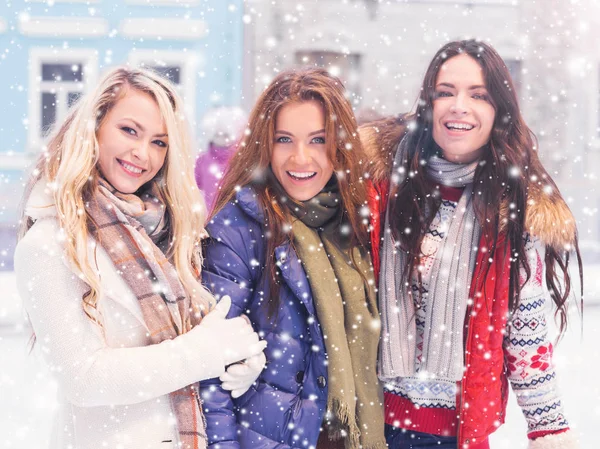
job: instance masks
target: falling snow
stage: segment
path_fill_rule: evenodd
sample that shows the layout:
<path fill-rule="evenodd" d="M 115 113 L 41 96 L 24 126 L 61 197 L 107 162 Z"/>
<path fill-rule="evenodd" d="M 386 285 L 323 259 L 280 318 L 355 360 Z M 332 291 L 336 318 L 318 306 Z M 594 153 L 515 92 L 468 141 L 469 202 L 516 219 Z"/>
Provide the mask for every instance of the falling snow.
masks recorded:
<path fill-rule="evenodd" d="M 516 85 L 523 115 L 538 138 L 538 152 L 576 217 L 586 270 L 586 324 L 582 340 L 577 333 L 579 322 L 574 312 L 570 334 L 556 347 L 554 356 L 569 421 L 582 438 L 582 447 L 594 447 L 600 411 L 600 393 L 594 375 L 598 362 L 600 303 L 600 195 L 597 170 L 600 165 L 599 41 L 600 0 L 349 0 L 325 1 L 303 0 L 141 0 L 135 1 L 107 0 L 66 2 L 62 0 L 7 0 L 0 5 L 0 77 L 1 81 L 0 164 L 0 358 L 3 367 L 0 376 L 0 448 L 45 447 L 49 437 L 51 418 L 57 407 L 55 382 L 37 354 L 27 355 L 26 344 L 30 334 L 14 286 L 13 259 L 18 223 L 18 203 L 33 156 L 44 150 L 44 139 L 54 122 L 62 120 L 70 106 L 109 68 L 123 63 L 151 67 L 177 84 L 185 103 L 185 115 L 191 125 L 196 154 L 207 148 L 210 132 L 201 124 L 220 106 L 235 106 L 247 112 L 262 90 L 277 73 L 295 64 L 321 64 L 345 82 L 348 97 L 360 122 L 412 109 L 426 64 L 440 45 L 455 38 L 476 37 L 492 43 L 505 59 Z M 526 447 L 525 422 L 512 397 L 506 423 L 491 439 L 494 449 Z M 216 182 L 222 177 L 222 167 L 214 163 L 206 168 Z M 272 357 L 291 365 L 297 362 L 282 351 L 273 351 Z M 392 175 L 395 183 L 415 174 L 401 168 Z M 545 179 L 534 179 L 549 196 L 554 189 Z M 511 177 L 523 176 L 523 167 L 510 167 Z M 365 221 L 371 212 L 364 206 L 359 212 Z M 286 257 L 283 252 L 276 264 L 285 268 Z M 253 258 L 248 265 L 259 270 L 260 262 Z M 202 212 L 205 206 L 197 203 L 193 212 Z M 244 409 L 241 415 L 253 415 L 258 411 Z M 348 235 L 351 228 L 342 225 L 340 232 Z M 283 232 L 291 232 L 291 225 L 284 224 Z M 322 350 L 315 344 L 310 349 L 315 353 Z M 221 225 L 230 227 L 233 223 L 227 219 Z M 517 206 L 511 203 L 512 219 Z"/>

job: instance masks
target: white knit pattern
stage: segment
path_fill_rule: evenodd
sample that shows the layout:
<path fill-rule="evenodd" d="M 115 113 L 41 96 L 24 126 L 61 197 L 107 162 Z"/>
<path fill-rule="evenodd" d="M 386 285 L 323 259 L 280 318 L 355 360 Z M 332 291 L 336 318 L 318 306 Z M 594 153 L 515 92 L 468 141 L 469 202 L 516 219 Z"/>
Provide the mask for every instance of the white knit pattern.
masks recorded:
<path fill-rule="evenodd" d="M 551 300 L 544 281 L 544 244 L 540 241 L 526 236 L 526 253 L 531 269 L 531 276 L 522 288 L 519 308 L 510 318 L 504 345 L 505 356 L 509 369 L 508 377 L 527 421 L 529 433 L 560 430 L 568 427 L 557 389 L 556 373 L 551 361 L 551 343 L 548 337 L 548 329 L 546 318 Z M 385 390 L 408 399 L 414 404 L 424 407 L 455 409 L 457 385 L 455 381 L 443 378 L 429 379 L 418 376 L 401 378 L 385 385 Z M 423 307 L 416 312 L 417 328 L 417 364 L 422 356 L 422 340 L 423 330 L 429 326 L 425 319 L 425 311 L 428 305 L 428 284 L 431 277 L 432 261 L 441 242 L 446 236 L 444 232 L 457 204 L 451 201 L 444 201 L 423 240 L 423 253 L 430 256 L 423 259 L 422 276 L 423 281 L 422 290 Z M 414 281 L 412 287 L 415 295 L 418 295 L 418 284 Z M 521 269 L 521 282 L 525 282 L 525 271 Z M 452 330 L 464 332 L 462 328 Z"/>
<path fill-rule="evenodd" d="M 528 449 L 578 449 L 580 446 L 579 441 L 573 431 L 570 430 L 565 432 L 557 434 L 552 434 L 529 441 Z"/>
<path fill-rule="evenodd" d="M 443 240 L 450 221 L 454 215 L 458 203 L 451 201 L 443 201 L 440 208 L 423 239 L 422 252 L 427 256 L 422 258 L 422 283 L 421 292 L 422 306 L 416 309 L 416 373 L 420 372 L 423 349 L 423 337 L 425 328 L 430 325 L 426 321 L 426 313 L 428 302 L 429 283 L 435 255 Z M 395 382 L 386 384 L 386 390 L 411 400 L 414 404 L 425 407 L 445 408 L 455 410 L 456 404 L 457 384 L 455 380 L 447 378 L 424 379 L 421 375 L 400 378 Z M 416 276 L 412 283 L 413 294 L 417 301 L 419 300 L 419 289 Z M 463 334 L 462 327 L 451 330 Z M 464 322 L 464 318 L 456 322 Z"/>
<path fill-rule="evenodd" d="M 556 372 L 552 363 L 552 344 L 549 338 L 546 317 L 551 313 L 551 302 L 550 295 L 545 285 L 545 266 L 544 262 L 545 248 L 540 240 L 527 237 L 525 249 L 531 272 L 529 280 L 524 284 L 525 274 L 522 269 L 521 278 L 522 288 L 519 308 L 509 320 L 507 334 L 504 341 L 505 357 L 508 367 L 508 377 L 528 424 L 528 432 L 550 431 L 568 428 L 561 400 L 557 388 Z"/>

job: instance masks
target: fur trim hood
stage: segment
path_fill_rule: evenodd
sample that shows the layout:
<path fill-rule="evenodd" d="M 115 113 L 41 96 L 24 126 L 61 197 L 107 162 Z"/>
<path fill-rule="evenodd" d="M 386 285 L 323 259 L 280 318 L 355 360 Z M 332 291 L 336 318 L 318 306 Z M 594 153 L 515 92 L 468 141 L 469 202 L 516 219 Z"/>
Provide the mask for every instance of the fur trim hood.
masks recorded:
<path fill-rule="evenodd" d="M 569 208 L 558 192 L 553 189 L 549 190 L 540 182 L 529 182 L 526 218 L 525 225 L 527 232 L 538 237 L 547 244 L 559 251 L 573 248 L 576 240 L 577 233 L 575 220 Z M 406 115 L 399 115 L 363 125 L 359 129 L 360 138 L 369 162 L 369 176 L 374 183 L 389 182 L 390 173 L 396 149 L 401 139 L 406 132 Z M 506 204 L 501 204 L 501 214 L 506 216 L 508 208 Z"/>

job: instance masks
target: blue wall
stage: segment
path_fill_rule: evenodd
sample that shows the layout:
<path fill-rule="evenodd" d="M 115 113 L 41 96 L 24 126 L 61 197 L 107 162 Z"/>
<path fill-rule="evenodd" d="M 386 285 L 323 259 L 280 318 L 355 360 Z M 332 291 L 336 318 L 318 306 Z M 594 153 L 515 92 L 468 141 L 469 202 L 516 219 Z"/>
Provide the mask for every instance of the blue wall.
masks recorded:
<path fill-rule="evenodd" d="M 30 47 L 52 47 L 61 50 L 66 43 L 70 48 L 95 48 L 98 53 L 99 73 L 112 66 L 125 63 L 131 49 L 184 50 L 195 52 L 205 64 L 201 69 L 206 77 L 196 77 L 196 113 L 199 118 L 210 105 L 210 99 L 216 92 L 220 98 L 219 105 L 238 105 L 241 97 L 241 70 L 243 46 L 242 0 L 206 0 L 194 7 L 126 5 L 125 0 L 106 0 L 88 5 L 77 3 L 55 3 L 53 7 L 43 3 L 26 3 L 21 0 L 0 3 L 0 15 L 7 23 L 8 31 L 0 35 L 0 90 L 2 102 L 0 106 L 0 152 L 11 151 L 22 152 L 28 136 L 23 125 L 28 116 L 28 53 Z M 129 18 L 181 18 L 202 19 L 207 23 L 209 31 L 205 37 L 197 41 L 169 40 L 132 40 L 119 35 L 95 39 L 31 38 L 20 34 L 18 30 L 18 18 L 25 12 L 31 16 L 94 17 L 106 19 L 109 23 L 109 29 L 119 30 L 121 20 Z M 107 51 L 112 51 L 112 62 L 108 64 L 104 61 Z M 90 10 L 96 11 L 92 16 Z"/>
<path fill-rule="evenodd" d="M 29 49 L 33 47 L 56 48 L 59 52 L 64 48 L 91 48 L 97 51 L 99 77 L 107 69 L 127 62 L 130 51 L 134 49 L 175 50 L 195 53 L 201 62 L 196 69 L 204 75 L 196 74 L 195 119 L 200 118 L 209 107 L 216 105 L 239 105 L 241 101 L 243 40 L 243 0 L 201 0 L 197 6 L 158 6 L 128 5 L 125 0 L 104 0 L 91 4 L 55 2 L 51 7 L 46 3 L 8 0 L 0 3 L 0 17 L 6 22 L 7 30 L 0 35 L 0 155 L 0 188 L 0 232 L 0 270 L 11 268 L 14 229 L 22 183 L 27 174 L 23 171 L 11 169 L 6 165 L 7 152 L 24 155 L 28 141 L 27 120 L 29 115 L 28 106 L 29 70 L 28 65 Z M 19 31 L 19 19 L 24 13 L 34 17 L 93 17 L 108 20 L 109 30 L 118 30 L 113 37 L 104 36 L 100 38 L 34 38 L 22 35 Z M 196 40 L 180 40 L 130 39 L 119 34 L 121 20 L 131 18 L 153 18 L 202 19 L 209 30 L 203 38 Z M 109 61 L 104 61 L 108 53 L 113 52 Z"/>

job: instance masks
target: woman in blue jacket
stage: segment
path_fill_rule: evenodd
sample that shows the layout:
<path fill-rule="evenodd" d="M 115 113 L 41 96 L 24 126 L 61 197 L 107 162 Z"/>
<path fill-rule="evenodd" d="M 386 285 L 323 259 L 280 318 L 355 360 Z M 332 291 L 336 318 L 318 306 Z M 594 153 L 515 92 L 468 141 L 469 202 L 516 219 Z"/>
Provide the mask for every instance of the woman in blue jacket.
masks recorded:
<path fill-rule="evenodd" d="M 203 280 L 218 298 L 228 294 L 232 301 L 229 317 L 244 313 L 249 317 L 255 330 L 268 342 L 266 367 L 252 387 L 237 399 L 220 389 L 218 380 L 203 383 L 201 387 L 210 445 L 221 448 L 268 448 L 309 447 L 384 448 L 382 396 L 376 373 L 376 358 L 380 328 L 371 263 L 368 251 L 368 210 L 366 206 L 365 172 L 367 164 L 357 132 L 356 122 L 340 81 L 323 70 L 314 68 L 282 72 L 277 76 L 259 99 L 251 114 L 247 132 L 222 181 L 213 216 L 207 228 L 210 238 L 206 248 Z"/>

